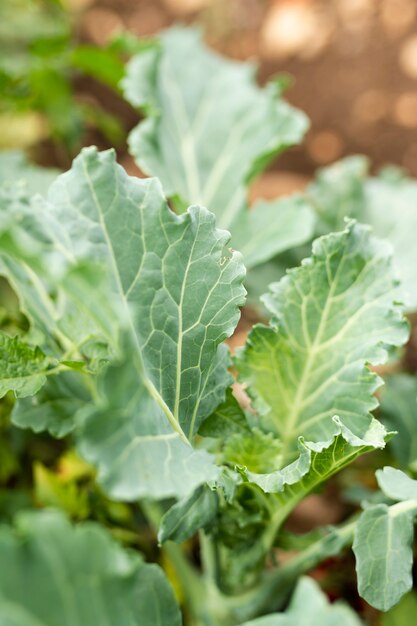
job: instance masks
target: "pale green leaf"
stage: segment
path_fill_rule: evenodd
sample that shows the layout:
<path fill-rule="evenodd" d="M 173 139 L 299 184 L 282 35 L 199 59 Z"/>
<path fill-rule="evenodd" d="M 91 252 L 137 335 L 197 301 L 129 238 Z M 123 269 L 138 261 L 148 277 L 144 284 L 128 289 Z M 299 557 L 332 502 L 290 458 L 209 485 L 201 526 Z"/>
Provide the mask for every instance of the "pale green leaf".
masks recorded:
<path fill-rule="evenodd" d="M 367 364 L 381 364 L 387 359 L 387 345 L 400 345 L 407 340 L 408 327 L 395 300 L 397 283 L 392 277 L 390 248 L 387 244 L 371 237 L 367 227 L 351 223 L 345 231 L 320 238 L 314 242 L 312 257 L 304 262 L 301 267 L 292 270 L 278 283 L 272 286 L 264 301 L 274 317 L 270 326 L 255 326 L 237 363 L 241 381 L 247 384 L 257 410 L 262 428 L 272 431 L 283 441 L 283 460 L 293 457 L 299 435 L 310 441 L 327 441 L 337 433 L 338 427 L 331 418 L 338 415 L 345 427 L 360 439 L 368 432 L 372 418 L 369 412 L 378 405 L 373 393 L 381 383 L 379 377 L 368 369 Z"/>
<path fill-rule="evenodd" d="M 413 560 L 412 544 L 413 540 L 413 524 L 414 518 L 417 513 L 417 500 L 409 500 L 394 505 L 390 507 L 384 504 L 373 505 L 368 507 L 361 515 L 356 525 L 353 549 L 356 559 L 356 567 L 359 593 L 368 603 L 380 610 L 386 611 L 396 604 L 405 593 L 412 588 L 412 576 L 411 571 Z"/>
<path fill-rule="evenodd" d="M 313 623 L 322 626 L 360 626 L 362 623 L 350 607 L 342 603 L 330 604 L 328 600 L 318 585 L 313 579 L 306 577 L 302 577 L 299 582 L 294 592 L 288 608 L 285 613 L 279 613 L 262 617 L 243 624 L 240 626 L 312 626 Z"/>
<path fill-rule="evenodd" d="M 158 566 L 145 564 L 138 555 L 122 550 L 104 529 L 91 522 L 73 527 L 61 513 L 50 511 L 21 514 L 17 519 L 15 529 L 4 526 L 0 529 L 0 550 L 2 557 L 2 567 L 0 571 L 0 623 L 9 626 L 74 626 L 94 624 L 141 626 L 181 626 L 182 620 L 173 593 L 163 573 Z"/>
<path fill-rule="evenodd" d="M 376 475 L 378 484 L 380 488 L 386 496 L 396 501 L 402 501 L 413 500 L 417 501 L 417 480 L 413 480 L 402 471 L 386 465 L 382 470 L 377 470 Z"/>
<path fill-rule="evenodd" d="M 146 497 L 157 499 L 173 497 L 184 498 L 200 485 L 217 478 L 218 468 L 214 465 L 212 457 L 204 450 L 196 450 L 172 428 L 161 405 L 154 397 L 134 366 L 135 356 L 127 350 L 124 362 L 112 364 L 98 379 L 98 400 L 95 406 L 88 406 L 80 416 L 79 449 L 82 456 L 98 468 L 98 479 L 111 498 L 128 501 Z"/>
<path fill-rule="evenodd" d="M 0 151 L 0 186 L 13 186 L 17 184 L 27 193 L 31 195 L 35 193 L 46 193 L 49 186 L 59 173 L 59 170 L 54 168 L 46 168 L 30 164 L 23 152 L 13 151 Z"/>
<path fill-rule="evenodd" d="M 308 126 L 306 117 L 279 98 L 279 87 L 272 83 L 262 89 L 257 86 L 254 77 L 256 69 L 251 63 L 240 63 L 222 58 L 204 46 L 198 31 L 176 27 L 166 31 L 160 37 L 160 46 L 138 55 L 131 60 L 127 68 L 127 74 L 122 84 L 126 98 L 135 106 L 145 107 L 148 118 L 132 131 L 129 140 L 130 149 L 143 171 L 159 177 L 168 196 L 178 198 L 186 205 L 192 203 L 205 205 L 215 213 L 219 227 L 228 228 L 245 208 L 246 186 L 249 180 L 266 166 L 269 161 L 285 148 L 299 142 Z"/>
<path fill-rule="evenodd" d="M 389 429 L 397 431 L 397 435 L 390 441 L 389 446 L 398 462 L 404 467 L 409 466 L 415 466 L 417 460 L 417 377 L 406 373 L 389 375 L 386 379 L 385 384 L 381 391 L 381 398 L 380 396 L 381 408 L 380 419 Z"/>
<path fill-rule="evenodd" d="M 306 200 L 301 195 L 296 195 L 274 201 L 257 201 L 250 210 L 242 211 L 232 228 L 232 245 L 242 253 L 246 267 L 250 268 L 264 262 L 282 252 L 310 240 L 313 234 L 314 226 L 314 213 Z"/>
<path fill-rule="evenodd" d="M 33 349 L 25 344 L 18 336 L 11 337 L 4 333 L 0 332 L 0 397 L 2 397 L 9 391 L 13 391 L 17 397 L 22 398 L 36 394 L 46 381 L 46 372 L 50 363 L 50 359 L 37 347 Z"/>
<path fill-rule="evenodd" d="M 201 484 L 215 476 L 217 471 L 208 453 L 195 451 L 190 444 L 202 421 L 223 401 L 226 389 L 230 383 L 228 350 L 220 343 L 233 332 L 239 317 L 239 307 L 244 301 L 244 268 L 239 254 L 228 249 L 229 233 L 215 229 L 214 216 L 203 208 L 192 207 L 180 218 L 170 210 L 157 179 L 142 180 L 129 177 L 116 163 L 113 151 L 98 153 L 95 148 L 84 149 L 68 173 L 61 175 L 50 188 L 47 199 L 25 204 L 23 218 L 29 229 L 10 224 L 11 243 L 3 257 L 3 270 L 13 284 L 34 327 L 41 332 L 53 353 L 64 347 L 69 355 L 80 353 L 87 362 L 104 347 L 102 358 L 114 358 L 119 351 L 125 353 L 107 374 L 99 375 L 100 396 L 95 406 L 86 407 L 81 423 L 80 446 L 86 456 L 98 466 L 99 478 L 113 496 L 123 498 L 185 496 Z M 29 267 L 27 247 L 19 241 L 21 230 L 29 233 L 42 252 L 42 262 Z M 124 376 L 129 371 L 124 388 L 127 394 L 121 399 L 111 382 L 105 389 L 102 383 L 111 375 Z M 43 424 L 56 430 L 59 426 L 45 414 Z"/>
<path fill-rule="evenodd" d="M 75 429 L 75 414 L 91 399 L 81 375 L 71 372 L 65 372 L 57 376 L 50 376 L 41 390 L 34 397 L 18 399 L 12 411 L 12 420 L 15 425 L 21 428 L 29 428 L 36 432 L 48 431 L 54 436 L 59 438 L 67 435 Z"/>
<path fill-rule="evenodd" d="M 363 220 L 371 225 L 376 235 L 386 238 L 390 241 L 393 247 L 394 267 L 401 281 L 401 296 L 408 310 L 417 310 L 417 254 L 414 235 L 417 228 L 417 181 L 408 178 L 388 177 L 381 177 L 368 179 L 365 186 L 366 198 L 366 212 Z"/>
<path fill-rule="evenodd" d="M 174 504 L 162 517 L 158 533 L 158 540 L 161 544 L 168 540 L 180 543 L 193 536 L 199 529 L 203 529 L 207 527 L 216 515 L 218 507 L 218 498 L 216 493 L 206 485 L 202 485 L 192 494 L 188 497 Z"/>

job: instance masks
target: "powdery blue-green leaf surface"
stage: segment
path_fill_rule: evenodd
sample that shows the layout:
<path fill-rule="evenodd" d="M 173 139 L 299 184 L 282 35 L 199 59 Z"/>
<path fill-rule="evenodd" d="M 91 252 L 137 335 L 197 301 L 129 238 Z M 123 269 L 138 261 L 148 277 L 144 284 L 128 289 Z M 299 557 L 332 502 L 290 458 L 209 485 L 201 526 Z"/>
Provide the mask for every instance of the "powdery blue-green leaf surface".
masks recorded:
<path fill-rule="evenodd" d="M 232 246 L 242 253 L 246 267 L 250 268 L 262 263 L 284 251 L 304 243 L 313 237 L 315 219 L 314 214 L 308 202 L 300 195 L 296 195 L 274 201 L 257 201 L 252 208 L 241 212 L 232 227 Z"/>
<path fill-rule="evenodd" d="M 298 268 L 292 270 L 278 283 L 272 286 L 264 301 L 273 316 L 271 326 L 255 326 L 237 363 L 241 382 L 246 383 L 263 428 L 273 432 L 283 441 L 283 459 L 294 457 L 298 436 L 317 442 L 330 440 L 339 428 L 331 418 L 336 415 L 353 435 L 363 440 L 373 420 L 369 412 L 378 405 L 373 394 L 381 383 L 379 377 L 368 369 L 367 364 L 379 364 L 387 359 L 386 345 L 401 345 L 408 337 L 407 325 L 395 300 L 397 284 L 392 275 L 390 249 L 388 244 L 371 237 L 367 227 L 352 223 L 343 232 L 328 235 L 313 242 L 313 255 Z"/>
<path fill-rule="evenodd" d="M 37 347 L 33 349 L 27 345 L 17 336 L 11 337 L 0 331 L 0 397 L 2 397 L 9 391 L 13 391 L 17 397 L 23 397 L 35 395 L 46 382 L 46 372 L 50 364 L 50 359 Z"/>
<path fill-rule="evenodd" d="M 160 36 L 159 45 L 136 56 L 129 63 L 123 85 L 125 96 L 133 105 L 143 108 L 147 116 L 129 136 L 130 149 L 140 167 L 147 173 L 158 176 L 167 195 L 174 198 L 178 207 L 194 203 L 204 205 L 216 214 L 218 226 L 231 229 L 233 247 L 247 252 L 246 265 L 251 266 L 311 236 L 313 217 L 311 209 L 301 199 L 279 203 L 260 203 L 248 215 L 246 198 L 248 182 L 285 148 L 300 141 L 308 125 L 306 117 L 281 99 L 279 84 L 272 82 L 261 90 L 254 80 L 256 68 L 251 64 L 232 61 L 221 57 L 204 46 L 197 31 L 177 27 L 166 31 Z"/>
<path fill-rule="evenodd" d="M 412 578 L 414 518 L 417 514 L 417 481 L 410 478 L 401 471 L 391 467 L 386 467 L 376 472 L 378 484 L 384 494 L 389 498 L 399 503 L 389 506 L 385 504 L 371 505 L 362 513 L 357 523 L 353 548 L 356 557 L 359 592 L 370 604 L 382 610 L 386 611 L 396 604 L 400 599 L 412 586 Z"/>
<path fill-rule="evenodd" d="M 314 625 L 327 626 L 360 626 L 362 623 L 350 607 L 340 602 L 330 604 L 327 598 L 313 579 L 306 577 L 302 577 L 299 582 L 294 593 L 288 608 L 283 614 L 279 613 L 262 617 L 243 624 L 240 626 L 310 626 Z"/>
<path fill-rule="evenodd" d="M 359 593 L 368 603 L 380 610 L 386 611 L 396 604 L 405 593 L 412 588 L 412 576 L 413 550 L 412 552 L 414 518 L 417 513 L 417 500 L 408 500 L 391 506 L 383 504 L 371 505 L 362 513 L 357 523 L 353 548 L 356 559 L 356 567 Z"/>
<path fill-rule="evenodd" d="M 10 626 L 74 626 L 98 624 L 113 626 L 181 626 L 182 620 L 173 593 L 161 569 L 156 565 L 146 565 L 137 554 L 123 550 L 104 529 L 91 522 L 73 527 L 62 514 L 54 511 L 22 513 L 17 518 L 15 528 L 4 526 L 0 528 L 0 550 L 2 558 L 2 566 L 0 570 L 0 624 Z"/>
<path fill-rule="evenodd" d="M 201 422 L 222 402 L 230 380 L 228 350 L 220 343 L 234 331 L 245 292 L 243 286 L 244 268 L 239 254 L 228 249 L 229 233 L 216 229 L 214 216 L 203 208 L 193 207 L 179 217 L 169 209 L 158 181 L 131 178 L 116 163 L 113 151 L 101 153 L 92 148 L 83 150 L 68 173 L 61 175 L 51 187 L 46 201 L 27 202 L 24 206 L 23 220 L 44 261 L 30 267 L 27 248 L 19 241 L 21 224 L 12 220 L 7 233 L 9 245 L 3 255 L 3 271 L 11 281 L 33 326 L 54 354 L 65 348 L 65 352 L 89 363 L 87 374 L 98 380 L 97 403 L 84 408 L 79 433 L 80 447 L 86 456 L 99 467 L 99 475 L 113 497 L 132 499 L 146 495 L 154 497 L 184 496 L 214 475 L 208 453 L 195 451 L 190 444 Z M 109 378 L 125 376 L 124 388 L 127 395 L 122 399 Z M 96 365 L 103 359 L 115 359 L 106 374 Z M 50 266 L 59 267 L 58 275 L 48 272 Z M 60 428 L 58 414 L 53 428 Z M 33 427 L 40 428 L 37 417 Z"/>
<path fill-rule="evenodd" d="M 417 376 L 405 373 L 391 375 L 387 377 L 380 396 L 381 407 L 380 418 L 389 429 L 397 431 L 397 435 L 390 441 L 389 446 L 398 462 L 404 467 L 408 466 L 417 467 Z"/>

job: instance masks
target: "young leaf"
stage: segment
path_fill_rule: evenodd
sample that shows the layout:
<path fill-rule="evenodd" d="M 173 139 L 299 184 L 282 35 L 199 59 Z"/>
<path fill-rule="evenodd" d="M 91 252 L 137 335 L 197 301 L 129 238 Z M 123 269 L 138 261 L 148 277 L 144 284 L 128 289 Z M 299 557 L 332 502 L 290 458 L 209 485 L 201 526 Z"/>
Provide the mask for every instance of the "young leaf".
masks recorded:
<path fill-rule="evenodd" d="M 203 529 L 210 523 L 217 513 L 218 505 L 218 498 L 216 493 L 206 485 L 202 485 L 190 496 L 176 503 L 166 512 L 162 518 L 158 534 L 158 541 L 161 544 L 168 540 L 180 543 L 193 536 L 199 529 Z"/>
<path fill-rule="evenodd" d="M 336 623 L 339 626 L 360 626 L 362 623 L 350 607 L 342 603 L 330 604 L 318 585 L 313 579 L 306 577 L 302 577 L 299 582 L 295 590 L 289 606 L 285 613 L 279 613 L 259 618 L 243 624 L 240 626 L 311 626 L 313 619 L 315 624 L 320 624 L 320 626 L 334 626 Z"/>
<path fill-rule="evenodd" d="M 23 513 L 16 519 L 16 529 L 3 526 L 0 530 L 0 550 L 2 557 L 2 567 L 0 571 L 0 623 L 12 626 L 57 626 L 101 623 L 111 626 L 119 626 L 123 623 L 135 626 L 180 626 L 182 620 L 171 589 L 163 573 L 158 566 L 145 564 L 138 555 L 125 551 L 119 547 L 104 529 L 91 522 L 73 527 L 62 514 L 54 511 Z"/>
<path fill-rule="evenodd" d="M 380 610 L 386 611 L 397 603 L 404 594 L 412 588 L 412 578 L 411 571 L 413 559 L 412 545 L 413 539 L 413 521 L 417 511 L 417 501 L 413 500 L 399 503 L 390 507 L 384 504 L 372 505 L 362 513 L 357 523 L 353 548 L 355 554 L 359 594 L 369 603 Z"/>
<path fill-rule="evenodd" d="M 245 382 L 259 412 L 261 426 L 279 436 L 283 443 L 284 460 L 293 458 L 299 435 L 313 441 L 329 440 L 337 433 L 338 427 L 331 418 L 336 415 L 356 437 L 363 439 L 371 424 L 370 411 L 378 405 L 373 395 L 381 382 L 378 376 L 369 370 L 366 364 L 380 364 L 387 358 L 386 345 L 400 345 L 406 341 L 408 334 L 407 325 L 395 300 L 397 284 L 392 276 L 390 248 L 387 244 L 371 237 L 367 227 L 351 223 L 343 232 L 329 235 L 314 241 L 313 256 L 272 287 L 264 302 L 274 316 L 270 327 L 258 325 L 250 333 L 246 347 L 238 360 L 240 379 Z"/>
<path fill-rule="evenodd" d="M 355 554 L 359 594 L 373 606 L 381 610 L 386 611 L 397 603 L 400 599 L 412 586 L 412 573 L 413 553 L 412 548 L 414 519 L 417 514 L 417 481 L 411 479 L 401 471 L 390 467 L 386 467 L 376 473 L 378 484 L 385 495 L 399 503 L 391 506 L 381 504 L 369 506 L 361 515 L 356 526 L 353 548 Z"/>
<path fill-rule="evenodd" d="M 272 83 L 261 90 L 254 81 L 255 68 L 252 64 L 235 62 L 222 58 L 205 47 L 198 32 L 175 27 L 160 36 L 160 46 L 133 57 L 128 65 L 126 77 L 122 83 L 125 96 L 133 105 L 144 108 L 149 117 L 132 131 L 129 140 L 130 149 L 143 171 L 159 177 L 168 196 L 179 197 L 183 204 L 197 203 L 206 206 L 216 214 L 218 226 L 228 229 L 245 207 L 246 185 L 251 178 L 265 167 L 270 160 L 285 148 L 300 141 L 307 127 L 306 116 L 278 98 L 279 88 Z"/>
<path fill-rule="evenodd" d="M 248 471 L 247 476 L 250 481 L 258 485 L 267 493 L 277 493 L 280 506 L 279 514 L 282 521 L 297 503 L 317 486 L 327 480 L 334 474 L 342 469 L 360 455 L 384 447 L 387 434 L 384 428 L 377 420 L 373 419 L 368 431 L 364 435 L 362 439 L 356 436 L 336 417 L 332 419 L 339 431 L 329 441 L 316 443 L 306 442 L 300 437 L 299 446 L 300 453 L 295 461 L 281 469 L 274 472 L 259 474 Z"/>
<path fill-rule="evenodd" d="M 33 349 L 23 343 L 18 336 L 11 337 L 0 331 L 0 397 L 2 397 L 9 391 L 14 391 L 15 395 L 22 398 L 36 394 L 46 381 L 46 372 L 50 363 L 50 359 L 38 348 Z"/>

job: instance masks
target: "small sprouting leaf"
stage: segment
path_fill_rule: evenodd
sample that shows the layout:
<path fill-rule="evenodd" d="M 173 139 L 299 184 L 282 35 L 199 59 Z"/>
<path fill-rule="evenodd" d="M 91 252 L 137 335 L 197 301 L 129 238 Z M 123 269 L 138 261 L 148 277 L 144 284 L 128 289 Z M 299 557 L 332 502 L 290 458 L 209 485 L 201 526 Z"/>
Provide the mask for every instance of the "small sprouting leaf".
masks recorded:
<path fill-rule="evenodd" d="M 37 429 L 43 427 L 61 435 L 71 430 L 76 420 L 80 423 L 78 435 L 80 449 L 99 469 L 99 478 L 113 497 L 131 499 L 147 496 L 154 498 L 188 495 L 199 485 L 216 477 L 217 469 L 207 452 L 195 450 L 191 444 L 200 425 L 223 400 L 230 382 L 228 349 L 221 342 L 234 331 L 245 295 L 242 283 L 245 271 L 239 254 L 228 249 L 229 233 L 216 229 L 214 215 L 203 208 L 191 207 L 184 215 L 178 216 L 170 210 L 157 180 L 130 178 L 116 162 L 113 150 L 99 154 L 94 147 L 82 151 L 69 172 L 58 177 L 49 190 L 47 200 L 38 199 L 14 210 L 22 212 L 25 228 L 19 220 L 10 220 L 3 229 L 10 245 L 0 260 L 0 269 L 10 280 L 34 329 L 43 336 L 49 351 L 60 358 L 65 348 L 65 361 L 87 361 L 83 374 L 92 377 L 99 390 L 95 401 L 90 401 L 73 423 L 60 416 L 62 405 L 54 404 L 52 412 L 34 414 L 33 426 Z M 14 414 L 20 424 L 29 425 L 29 414 L 23 407 Z M 124 380 L 119 384 L 127 394 L 121 398 L 111 377 Z M 34 246 L 22 246 L 23 232 L 32 237 Z M 98 355 L 110 362 L 106 373 Z M 28 256 L 34 247 L 38 253 L 34 261 Z M 41 402 L 52 408 L 46 396 Z"/>
<path fill-rule="evenodd" d="M 125 623 L 134 626 L 181 626 L 182 620 L 173 593 L 161 569 L 156 565 L 146 565 L 137 554 L 123 550 L 104 529 L 93 523 L 86 523 L 73 527 L 62 514 L 54 511 L 22 513 L 16 518 L 16 529 L 4 526 L 0 530 L 0 549 L 2 560 L 0 575 L 0 623 L 12 626 L 59 626 L 63 624 L 107 624 L 111 626 L 118 626 Z"/>
<path fill-rule="evenodd" d="M 339 416 L 345 427 L 362 440 L 373 422 L 369 412 L 378 405 L 373 393 L 381 383 L 380 378 L 368 369 L 367 364 L 379 364 L 387 359 L 387 345 L 400 345 L 407 340 L 408 327 L 395 300 L 397 284 L 392 276 L 390 248 L 387 244 L 370 236 L 368 227 L 350 223 L 345 231 L 320 238 L 313 243 L 313 255 L 298 268 L 292 270 L 278 283 L 273 285 L 263 300 L 273 316 L 271 326 L 256 325 L 249 336 L 247 345 L 237 361 L 241 381 L 247 384 L 263 429 L 273 431 L 283 441 L 283 460 L 293 460 L 299 435 L 310 441 L 330 440 L 339 431 L 332 416 Z"/>
<path fill-rule="evenodd" d="M 9 391 L 13 391 L 17 397 L 23 397 L 35 395 L 46 382 L 46 372 L 50 363 L 50 359 L 37 347 L 33 349 L 22 342 L 18 336 L 11 337 L 0 331 L 0 397 L 2 397 Z"/>
<path fill-rule="evenodd" d="M 217 513 L 218 505 L 218 497 L 216 493 L 206 485 L 200 485 L 193 494 L 175 504 L 166 512 L 162 518 L 158 534 L 158 540 L 161 544 L 168 540 L 180 543 L 191 537 L 200 529 L 204 529 L 213 519 Z"/>

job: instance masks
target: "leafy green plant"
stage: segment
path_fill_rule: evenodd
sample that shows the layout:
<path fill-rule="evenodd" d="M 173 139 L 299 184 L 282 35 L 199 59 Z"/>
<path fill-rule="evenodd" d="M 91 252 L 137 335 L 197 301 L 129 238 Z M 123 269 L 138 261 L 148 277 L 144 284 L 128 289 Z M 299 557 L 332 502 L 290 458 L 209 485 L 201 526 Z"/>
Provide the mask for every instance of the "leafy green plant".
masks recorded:
<path fill-rule="evenodd" d="M 67 173 L 39 170 L 14 153 L 0 157 L 0 272 L 17 297 L 20 315 L 0 317 L 0 486 L 0 561 L 0 622 L 6 626 L 54 626 L 104 623 L 149 626 L 301 626 L 313 623 L 358 626 L 363 618 L 344 602 L 330 604 L 316 582 L 304 575 L 352 546 L 355 559 L 359 595 L 376 609 L 387 611 L 385 625 L 412 606 L 413 523 L 417 514 L 417 481 L 389 465 L 375 472 L 378 487 L 337 525 L 320 527 L 302 536 L 291 533 L 286 524 L 298 506 L 342 470 L 367 453 L 378 454 L 400 429 L 394 454 L 403 467 L 415 470 L 413 431 L 411 411 L 415 382 L 411 375 L 390 377 L 377 415 L 382 379 L 378 371 L 389 359 L 397 364 L 410 330 L 400 301 L 405 288 L 412 294 L 413 279 L 402 246 L 392 232 L 376 221 L 377 209 L 392 192 L 404 211 L 415 186 L 392 171 L 368 180 L 365 160 L 351 158 L 322 171 L 303 194 L 249 208 L 246 196 L 249 183 L 283 147 L 299 142 L 306 127 L 305 116 L 282 101 L 278 82 L 261 89 L 254 84 L 252 66 L 228 62 L 206 50 L 195 32 L 176 28 L 132 58 L 123 84 L 126 94 L 148 116 L 130 136 L 131 148 L 143 169 L 161 179 L 128 177 L 112 151 L 84 148 Z M 242 347 L 232 355 L 227 343 L 236 328 L 245 299 L 245 264 L 255 277 L 267 260 L 277 279 L 292 265 L 280 280 L 272 280 L 261 300 L 270 322 L 255 324 Z M 394 255 L 390 244 L 356 220 L 372 223 L 379 235 L 394 239 Z M 31 476 L 18 469 L 26 465 L 34 468 Z M 298 262 L 316 234 L 307 258 Z M 83 63 L 97 61 L 94 51 Z"/>

